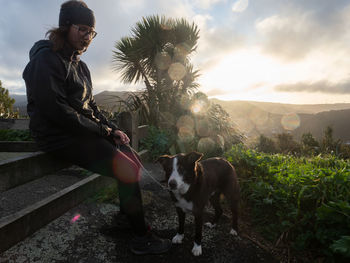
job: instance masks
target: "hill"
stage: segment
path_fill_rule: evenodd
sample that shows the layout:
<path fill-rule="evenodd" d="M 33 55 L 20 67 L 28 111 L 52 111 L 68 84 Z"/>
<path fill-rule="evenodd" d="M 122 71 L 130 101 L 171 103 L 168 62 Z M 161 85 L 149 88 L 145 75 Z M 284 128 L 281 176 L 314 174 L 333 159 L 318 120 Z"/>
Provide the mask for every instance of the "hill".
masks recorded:
<path fill-rule="evenodd" d="M 331 126 L 334 131 L 334 137 L 346 141 L 350 141 L 350 135 L 347 131 L 349 130 L 350 126 L 349 118 L 350 114 L 350 103 L 336 104 L 326 104 L 304 105 L 287 104 L 263 102 L 247 101 L 224 101 L 213 99 L 212 101 L 221 105 L 229 114 L 240 130 L 249 137 L 255 137 L 261 134 L 271 137 L 282 132 L 291 132 L 298 140 L 305 133 L 310 132 L 318 139 L 322 138 L 324 130 L 327 126 Z"/>
<path fill-rule="evenodd" d="M 311 132 L 315 138 L 320 139 L 322 138 L 324 131 L 327 126 L 331 126 L 333 130 L 333 135 L 335 139 L 340 139 L 344 142 L 350 142 L 350 135 L 349 131 L 350 127 L 350 120 L 349 122 L 350 114 L 350 109 L 346 109 L 344 110 L 335 110 L 317 113 L 318 114 L 300 114 L 300 126 L 293 131 L 293 135 L 297 138 L 301 137 L 303 133 Z"/>
<path fill-rule="evenodd" d="M 240 112 L 243 111 L 251 111 L 252 108 L 257 108 L 263 111 L 277 114 L 300 113 L 315 114 L 321 112 L 335 110 L 339 110 L 350 109 L 350 103 L 321 104 L 287 104 L 266 102 L 248 101 L 226 101 L 215 99 L 210 99 L 215 103 L 219 104 L 226 109 L 226 111 L 234 113 L 238 108 Z"/>
<path fill-rule="evenodd" d="M 97 104 L 102 109 L 108 111 L 119 111 L 120 108 L 122 108 L 122 104 L 118 101 L 122 100 L 126 100 L 131 93 L 131 92 L 120 91 L 120 92 L 119 92 L 104 91 L 93 96 Z"/>
<path fill-rule="evenodd" d="M 303 133 L 310 132 L 318 139 L 322 137 L 324 129 L 328 126 L 332 127 L 334 131 L 334 137 L 346 141 L 350 141 L 350 133 L 348 133 L 350 126 L 349 118 L 350 114 L 350 103 L 330 104 L 317 104 L 303 105 L 248 101 L 224 101 L 216 99 L 211 99 L 212 102 L 219 104 L 227 111 L 240 130 L 249 137 L 255 137 L 261 134 L 268 136 L 273 136 L 278 133 L 289 131 L 297 138 L 300 138 Z M 102 109 L 109 111 L 117 111 L 121 106 L 120 99 L 126 99 L 130 93 L 122 91 L 116 92 L 108 91 L 104 91 L 93 96 L 97 103 Z M 26 95 L 11 95 L 16 101 L 14 107 L 19 109 L 21 114 L 26 114 Z M 294 114 L 296 119 L 288 120 L 293 122 L 291 127 L 296 129 L 287 131 L 285 123 L 281 120 L 289 114 Z"/>

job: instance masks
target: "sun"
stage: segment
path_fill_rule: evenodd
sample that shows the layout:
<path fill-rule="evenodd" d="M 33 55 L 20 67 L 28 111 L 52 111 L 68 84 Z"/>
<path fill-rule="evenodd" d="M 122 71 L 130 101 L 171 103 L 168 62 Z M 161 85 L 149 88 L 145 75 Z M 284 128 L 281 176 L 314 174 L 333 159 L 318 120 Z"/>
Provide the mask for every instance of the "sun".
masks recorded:
<path fill-rule="evenodd" d="M 199 80 L 203 92 L 207 93 L 210 98 L 217 98 L 223 100 L 243 100 L 273 102 L 302 104 L 331 103 L 349 101 L 350 95 L 344 94 L 333 94 L 330 97 L 328 93 L 307 92 L 307 90 L 299 92 L 287 91 L 283 92 L 276 89 L 279 85 L 302 83 L 317 83 L 318 81 L 326 79 L 331 82 L 338 83 L 349 77 L 344 70 L 334 67 L 340 59 L 338 55 L 334 57 L 326 53 L 314 52 L 302 59 L 294 60 L 282 60 L 264 52 L 258 48 L 248 48 L 233 51 L 228 53 L 211 66 L 201 70 L 202 74 Z"/>
<path fill-rule="evenodd" d="M 237 94 L 246 92 L 258 87 L 268 86 L 281 81 L 281 76 L 280 71 L 281 65 L 276 61 L 269 57 L 263 55 L 257 50 L 241 50 L 241 51 L 229 54 L 222 59 L 218 64 L 208 71 L 203 73 L 203 77 L 199 80 L 202 86 L 209 90 L 215 89 L 216 90 L 221 90 L 228 93 L 233 93 Z"/>

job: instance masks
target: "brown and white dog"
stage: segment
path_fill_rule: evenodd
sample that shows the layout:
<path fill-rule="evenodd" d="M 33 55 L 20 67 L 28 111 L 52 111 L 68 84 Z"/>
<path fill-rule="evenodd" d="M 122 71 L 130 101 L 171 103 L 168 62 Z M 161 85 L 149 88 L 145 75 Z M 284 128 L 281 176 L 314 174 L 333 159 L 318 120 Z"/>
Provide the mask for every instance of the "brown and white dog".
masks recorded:
<path fill-rule="evenodd" d="M 173 156 L 163 155 L 158 160 L 161 164 L 165 172 L 171 197 L 175 204 L 179 222 L 178 233 L 172 238 L 172 243 L 177 244 L 181 244 L 184 237 L 185 214 L 189 212 L 193 213 L 195 220 L 195 236 L 194 245 L 192 251 L 193 255 L 198 256 L 202 254 L 201 242 L 202 238 L 203 212 L 206 205 L 209 200 L 215 211 L 215 216 L 211 221 L 205 224 L 210 227 L 215 226 L 223 211 L 220 205 L 220 195 L 223 194 L 229 203 L 232 214 L 232 228 L 229 234 L 237 235 L 238 230 L 237 226 L 239 191 L 239 186 L 236 173 L 234 167 L 227 161 L 222 158 L 211 158 L 201 161 L 203 154 L 196 152 L 192 152 L 187 154 L 178 154 Z"/>

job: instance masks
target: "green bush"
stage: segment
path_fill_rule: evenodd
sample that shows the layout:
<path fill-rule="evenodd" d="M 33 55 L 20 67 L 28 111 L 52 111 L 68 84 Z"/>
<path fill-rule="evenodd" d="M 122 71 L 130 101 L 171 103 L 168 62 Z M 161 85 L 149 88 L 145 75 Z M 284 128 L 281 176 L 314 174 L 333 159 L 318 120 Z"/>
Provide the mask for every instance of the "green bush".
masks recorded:
<path fill-rule="evenodd" d="M 149 155 L 152 160 L 154 160 L 158 157 L 163 154 L 167 154 L 169 150 L 171 143 L 170 135 L 168 134 L 164 131 L 153 126 L 149 126 L 148 131 L 146 138 L 145 138 L 140 141 L 140 149 L 145 149 L 149 151 Z"/>
<path fill-rule="evenodd" d="M 33 140 L 30 134 L 30 131 L 28 130 L 15 130 L 7 129 L 4 129 L 0 130 L 0 141 L 31 141 Z"/>
<path fill-rule="evenodd" d="M 341 258 L 347 256 L 350 251 L 343 246 L 349 242 L 347 236 L 350 232 L 350 162 L 338 159 L 333 156 L 319 156 L 312 158 L 299 158 L 287 155 L 275 154 L 275 155 L 260 153 L 256 151 L 247 149 L 242 144 L 234 147 L 225 154 L 227 158 L 236 168 L 240 179 L 242 198 L 247 201 L 252 209 L 252 216 L 253 220 L 265 237 L 274 242 L 281 239 L 292 247 L 296 251 L 315 251 L 328 257 L 332 262 L 334 258 Z"/>

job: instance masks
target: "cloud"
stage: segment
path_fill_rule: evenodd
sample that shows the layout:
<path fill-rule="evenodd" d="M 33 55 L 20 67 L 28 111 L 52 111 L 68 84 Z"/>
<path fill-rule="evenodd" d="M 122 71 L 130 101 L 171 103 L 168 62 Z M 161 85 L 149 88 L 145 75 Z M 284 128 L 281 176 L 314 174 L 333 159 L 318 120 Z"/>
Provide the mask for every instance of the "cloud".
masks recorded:
<path fill-rule="evenodd" d="M 217 96 L 221 95 L 225 95 L 229 93 L 227 90 L 219 89 L 213 89 L 206 91 L 206 95 L 209 97 Z"/>
<path fill-rule="evenodd" d="M 272 15 L 256 21 L 255 26 L 261 41 L 262 50 L 267 53 L 288 61 L 302 59 L 315 50 L 320 48 L 337 49 L 341 46 L 345 39 L 349 37 L 350 31 L 350 5 L 347 6 L 334 4 L 330 10 L 329 2 L 321 1 L 317 3 L 317 9 L 315 9 L 315 2 L 312 10 L 305 8 L 300 2 L 297 6 L 298 0 L 296 3 L 287 5 L 286 10 L 282 10 L 277 14 Z M 324 12 L 328 7 L 328 13 Z"/>
<path fill-rule="evenodd" d="M 247 8 L 249 4 L 249 0 L 239 0 L 237 1 L 233 4 L 232 9 L 233 12 L 237 12 L 239 13 L 244 12 Z"/>
<path fill-rule="evenodd" d="M 220 61 L 223 57 L 232 51 L 240 48 L 245 45 L 245 40 L 244 36 L 238 33 L 235 28 L 233 28 L 227 25 L 220 26 L 212 25 L 214 18 L 209 15 L 196 15 L 193 19 L 196 24 L 200 30 L 200 38 L 198 42 L 198 48 L 196 53 L 193 57 L 193 62 L 195 66 L 204 71 L 208 71 Z"/>
<path fill-rule="evenodd" d="M 350 80 L 345 81 L 341 83 L 333 83 L 327 81 L 327 80 L 324 80 L 320 81 L 311 83 L 305 82 L 300 82 L 292 84 L 284 84 L 278 85 L 273 89 L 280 92 L 308 92 L 315 93 L 313 92 L 332 94 L 350 94 Z"/>
<path fill-rule="evenodd" d="M 241 0 L 230 1 L 226 0 L 127 0 L 107 0 L 101 1 L 85 0 L 89 7 L 95 11 L 97 36 L 81 59 L 90 67 L 95 93 L 105 90 L 121 90 L 143 88 L 143 82 L 133 85 L 122 84 L 119 73 L 112 70 L 112 52 L 114 45 L 121 37 L 130 35 L 132 27 L 143 17 L 156 14 L 177 18 L 184 17 L 190 22 L 194 21 L 200 27 L 200 37 L 197 51 L 193 54 L 192 61 L 195 68 L 200 70 L 202 77 L 213 76 L 212 72 L 231 54 L 236 54 L 245 49 L 250 51 L 243 56 L 221 68 L 217 73 L 227 72 L 229 77 L 234 68 L 242 68 L 248 63 L 247 69 L 257 69 L 248 76 L 237 72 L 230 83 L 236 87 L 239 79 L 244 87 L 251 87 L 251 93 L 245 88 L 243 94 L 246 99 L 255 99 L 261 93 L 267 98 L 273 99 L 275 95 L 281 97 L 291 94 L 297 97 L 299 92 L 308 91 L 315 96 L 347 98 L 339 94 L 349 94 L 347 82 L 341 80 L 348 79 L 350 64 L 350 5 L 348 0 L 331 1 L 327 0 L 261 0 L 257 1 Z M 28 60 L 28 53 L 34 42 L 43 38 L 47 30 L 57 25 L 59 9 L 64 0 L 38 0 L 32 1 L 18 0 L 0 1 L 2 9 L 6 10 L 0 18 L 0 79 L 10 92 L 25 93 L 25 89 L 21 74 Z M 218 95 L 227 96 L 235 91 L 224 92 L 219 90 L 223 84 L 222 78 L 213 83 L 207 78 L 202 83 L 204 89 L 209 90 L 210 96 Z M 261 92 L 264 87 L 275 87 L 275 93 Z M 258 50 L 259 57 L 251 50 Z M 243 85 L 248 81 L 251 85 Z M 286 93 L 290 89 L 291 93 Z"/>
<path fill-rule="evenodd" d="M 257 31 L 263 38 L 262 48 L 264 52 L 275 55 L 288 60 L 294 60 L 302 58 L 312 50 L 321 40 L 325 35 L 319 31 L 321 30 L 313 20 L 310 13 L 298 13 L 296 14 L 285 17 L 281 15 L 275 15 L 264 19 L 256 24 Z"/>
<path fill-rule="evenodd" d="M 195 6 L 203 9 L 209 9 L 213 6 L 220 2 L 225 2 L 228 0 L 195 0 L 194 3 Z"/>
<path fill-rule="evenodd" d="M 35 42 L 44 38 L 47 30 L 58 25 L 58 16 L 62 0 L 53 0 L 49 1 L 41 0 L 32 1 L 14 0 L 10 1 L 1 1 L 1 8 L 7 12 L 3 12 L 0 18 L 0 55 L 1 66 L 0 73 L 0 78 L 6 85 L 10 92 L 25 93 L 25 89 L 21 74 L 29 59 L 29 51 Z M 178 1 L 174 0 L 163 1 L 159 0 L 148 1 L 142 0 L 119 1 L 111 0 L 97 1 L 87 0 L 85 1 L 94 12 L 96 17 L 96 30 L 99 34 L 94 40 L 86 53 L 82 55 L 81 59 L 87 63 L 94 78 L 100 79 L 100 76 L 105 76 L 112 79 L 111 83 L 119 83 L 118 76 L 115 72 L 112 72 L 112 52 L 115 42 L 124 36 L 130 35 L 131 28 L 144 16 L 157 14 L 169 17 L 183 17 L 190 19 L 195 15 L 192 5 L 185 0 Z M 125 85 L 119 85 L 111 84 L 111 87 L 118 89 L 123 88 L 124 90 Z M 101 85 L 102 88 L 107 88 L 107 85 Z M 96 86 L 96 90 L 101 89 Z"/>
<path fill-rule="evenodd" d="M 0 65 L 0 74 L 1 78 L 0 79 L 2 82 L 2 86 L 8 90 L 9 90 L 11 94 L 23 94 L 25 89 L 24 87 L 24 83 L 22 80 L 22 71 L 19 70 L 15 68 L 10 68 Z"/>

